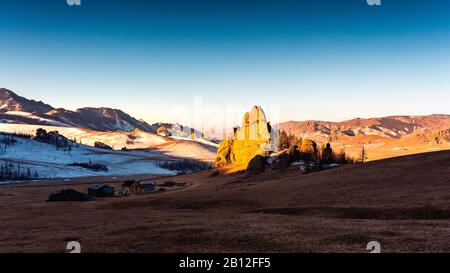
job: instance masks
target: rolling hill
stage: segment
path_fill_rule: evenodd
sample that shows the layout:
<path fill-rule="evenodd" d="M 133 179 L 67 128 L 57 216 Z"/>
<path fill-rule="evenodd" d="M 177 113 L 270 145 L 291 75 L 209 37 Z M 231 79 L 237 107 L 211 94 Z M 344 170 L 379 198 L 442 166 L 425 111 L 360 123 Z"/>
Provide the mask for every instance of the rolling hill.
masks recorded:
<path fill-rule="evenodd" d="M 23 179 L 43 180 L 48 179 L 99 176 L 111 176 L 145 174 L 168 175 L 175 175 L 177 172 L 168 170 L 158 167 L 157 163 L 161 160 L 173 160 L 173 158 L 158 153 L 146 152 L 126 152 L 103 149 L 75 143 L 69 142 L 68 146 L 58 147 L 56 145 L 42 142 L 28 138 L 15 137 L 13 142 L 9 141 L 11 135 L 3 133 L 0 136 L 0 158 L 1 172 L 7 167 L 19 175 L 28 176 Z M 0 183 L 9 183 L 15 179 L 6 180 L 0 179 Z M 96 163 L 98 168 L 89 168 L 86 164 L 94 166 Z"/>

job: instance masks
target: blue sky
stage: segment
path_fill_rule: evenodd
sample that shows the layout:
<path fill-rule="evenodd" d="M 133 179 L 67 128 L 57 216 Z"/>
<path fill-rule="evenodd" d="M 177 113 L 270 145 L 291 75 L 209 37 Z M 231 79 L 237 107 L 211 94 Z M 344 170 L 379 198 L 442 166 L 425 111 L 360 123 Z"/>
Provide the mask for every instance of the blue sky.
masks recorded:
<path fill-rule="evenodd" d="M 334 120 L 400 114 L 423 114 L 440 113 L 449 114 L 450 86 L 450 0 L 382 0 L 382 6 L 368 6 L 365 0 L 343 0 L 277 1 L 267 0 L 151 1 L 83 0 L 80 7 L 69 7 L 64 0 L 0 0 L 0 86 L 10 89 L 25 97 L 42 100 L 54 106 L 72 109 L 87 106 L 104 106 L 122 109 L 134 116 L 149 121 L 174 121 L 178 118 L 167 114 L 173 105 L 183 104 L 189 106 L 194 105 L 194 97 L 201 97 L 205 105 L 214 104 L 219 106 L 260 104 L 280 106 L 280 120 L 300 120 L 311 119 Z"/>

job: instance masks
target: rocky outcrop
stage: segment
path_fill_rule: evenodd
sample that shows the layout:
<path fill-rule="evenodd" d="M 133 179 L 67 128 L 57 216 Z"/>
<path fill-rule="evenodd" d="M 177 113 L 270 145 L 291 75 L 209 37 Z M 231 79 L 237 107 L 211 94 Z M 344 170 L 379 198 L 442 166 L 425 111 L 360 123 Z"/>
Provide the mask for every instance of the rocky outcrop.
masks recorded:
<path fill-rule="evenodd" d="M 230 165 L 235 162 L 234 158 L 234 154 L 232 151 L 233 144 L 233 140 L 223 140 L 220 144 L 217 152 L 216 165 L 216 166 L 221 167 L 225 166 Z"/>
<path fill-rule="evenodd" d="M 269 160 L 268 161 L 272 169 L 281 169 L 289 167 L 289 165 L 293 162 L 292 157 L 289 150 L 287 149 L 284 150 L 279 152 L 271 155 L 271 159 Z"/>
<path fill-rule="evenodd" d="M 163 125 L 162 125 L 157 129 L 157 133 L 158 135 L 167 137 L 171 136 L 171 133 L 167 127 Z"/>
<path fill-rule="evenodd" d="M 251 159 L 248 164 L 247 169 L 248 173 L 254 174 L 258 174 L 264 172 L 265 172 L 266 162 L 267 158 L 265 156 L 259 155 L 257 155 Z"/>
<path fill-rule="evenodd" d="M 254 158 L 258 156 L 267 157 L 271 152 L 276 150 L 278 137 L 278 132 L 272 129 L 271 125 L 267 120 L 264 112 L 260 106 L 253 106 L 250 112 L 245 113 L 243 119 L 241 127 L 235 127 L 232 136 L 221 142 L 218 151 L 216 162 L 216 166 L 220 167 L 225 166 L 233 166 L 245 169 L 249 166 L 249 162 Z"/>
<path fill-rule="evenodd" d="M 330 144 L 328 143 L 324 149 L 322 151 L 321 159 L 321 163 L 328 164 L 333 163 L 333 151 Z"/>
<path fill-rule="evenodd" d="M 52 131 L 48 132 L 44 129 L 40 128 L 37 128 L 35 135 L 31 138 L 34 140 L 45 143 L 54 145 L 58 148 L 56 149 L 63 148 L 69 148 L 71 146 L 71 142 L 67 138 L 62 135 L 60 135 L 58 131 Z"/>
<path fill-rule="evenodd" d="M 429 133 L 428 136 L 427 136 L 431 143 L 433 144 L 440 145 L 438 144 L 450 143 L 450 129 L 447 129 L 442 131 L 431 133 Z"/>
<path fill-rule="evenodd" d="M 114 149 L 110 146 L 102 142 L 98 141 L 97 140 L 94 144 L 94 148 L 95 147 L 107 150 L 112 150 Z"/>
<path fill-rule="evenodd" d="M 303 160 L 308 161 L 315 161 L 317 158 L 318 148 L 317 150 L 317 145 L 313 140 L 309 139 L 303 139 L 300 148 L 300 153 Z"/>

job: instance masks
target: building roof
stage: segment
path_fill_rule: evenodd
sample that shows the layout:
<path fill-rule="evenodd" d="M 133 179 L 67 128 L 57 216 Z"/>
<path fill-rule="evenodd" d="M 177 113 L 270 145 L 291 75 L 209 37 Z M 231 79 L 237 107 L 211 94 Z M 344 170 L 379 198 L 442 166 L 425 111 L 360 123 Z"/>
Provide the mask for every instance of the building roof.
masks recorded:
<path fill-rule="evenodd" d="M 128 180 L 126 181 L 121 185 L 124 187 L 129 187 L 136 183 L 136 181 L 132 180 Z"/>
<path fill-rule="evenodd" d="M 91 185 L 87 188 L 89 189 L 98 190 L 106 188 L 113 188 L 112 186 L 99 184 L 93 184 L 95 185 Z"/>

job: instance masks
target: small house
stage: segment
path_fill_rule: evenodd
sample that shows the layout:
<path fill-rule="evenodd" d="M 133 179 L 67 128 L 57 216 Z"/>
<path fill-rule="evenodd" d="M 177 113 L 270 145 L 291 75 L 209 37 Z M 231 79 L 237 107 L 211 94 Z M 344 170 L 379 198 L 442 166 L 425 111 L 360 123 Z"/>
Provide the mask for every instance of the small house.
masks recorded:
<path fill-rule="evenodd" d="M 123 195 L 136 194 L 140 194 L 152 192 L 158 190 L 157 186 L 152 182 L 142 182 L 131 180 L 127 180 L 129 181 L 125 181 L 122 185 L 122 191 Z"/>
<path fill-rule="evenodd" d="M 132 180 L 126 180 L 122 185 L 122 193 L 124 196 L 128 196 L 131 192 L 135 192 L 136 185 L 139 184 L 136 181 Z"/>
<path fill-rule="evenodd" d="M 167 187 L 172 187 L 177 186 L 177 183 L 172 181 L 166 181 L 160 186 Z"/>
<path fill-rule="evenodd" d="M 152 182 L 148 183 L 140 183 L 141 192 L 144 193 L 153 192 L 158 189 L 157 188 L 156 185 Z"/>
<path fill-rule="evenodd" d="M 65 189 L 55 193 L 51 194 L 48 199 L 48 201 L 52 202 L 57 201 L 87 201 L 94 200 L 94 197 L 74 190 L 72 189 Z"/>
<path fill-rule="evenodd" d="M 88 194 L 97 197 L 113 197 L 114 195 L 114 187 L 112 187 L 108 185 L 102 185 L 96 184 L 88 187 Z"/>

